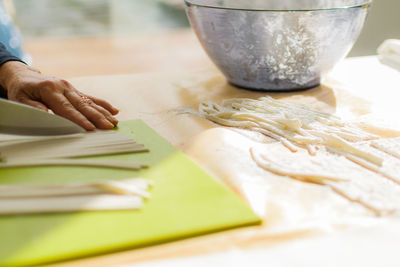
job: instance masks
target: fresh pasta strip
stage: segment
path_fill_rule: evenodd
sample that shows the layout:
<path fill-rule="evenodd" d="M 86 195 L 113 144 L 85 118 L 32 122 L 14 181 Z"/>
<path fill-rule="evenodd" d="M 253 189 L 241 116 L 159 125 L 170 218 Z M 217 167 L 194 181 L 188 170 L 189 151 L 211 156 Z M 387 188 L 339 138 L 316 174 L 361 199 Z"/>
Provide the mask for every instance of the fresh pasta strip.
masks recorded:
<path fill-rule="evenodd" d="M 136 142 L 129 137 L 114 131 L 102 131 L 100 130 L 95 132 L 68 136 L 47 137 L 41 136 L 30 137 L 16 136 L 13 140 L 10 136 L 5 143 L 0 142 L 1 150 L 1 157 L 3 161 L 10 164 L 15 161 L 20 162 L 24 160 L 37 159 L 73 158 L 91 156 L 118 154 L 122 153 L 145 152 L 149 150 L 142 145 Z"/>
<path fill-rule="evenodd" d="M 127 153 L 147 152 L 149 150 L 140 144 L 124 144 L 122 145 L 118 145 L 102 146 L 86 148 L 82 148 L 81 152 L 77 146 L 60 148 L 63 146 L 59 146 L 55 149 L 52 149 L 49 147 L 44 146 L 31 149 L 28 146 L 28 150 L 23 152 L 18 150 L 9 150 L 1 154 L 10 162 L 15 159 L 28 158 L 73 158 L 93 156 L 108 155 Z"/>
<path fill-rule="evenodd" d="M 317 152 L 317 151 L 316 147 L 310 144 L 307 144 L 306 147 L 310 155 L 315 156 Z"/>
<path fill-rule="evenodd" d="M 23 143 L 35 142 L 43 140 L 49 140 L 66 139 L 82 137 L 84 134 L 80 133 L 76 134 L 63 135 L 45 136 L 34 136 L 22 135 L 6 134 L 0 133 L 0 147 L 18 144 Z"/>
<path fill-rule="evenodd" d="M 148 199 L 150 195 L 147 191 L 154 183 L 150 180 L 139 178 L 130 178 L 132 179 L 114 180 L 107 180 L 95 182 L 80 182 L 60 184 L 30 185 L 32 184 L 14 185 L 0 185 L 0 199 L 9 198 L 17 198 L 59 196 L 88 195 L 95 194 L 105 194 L 128 195 L 137 195 Z"/>
<path fill-rule="evenodd" d="M 150 194 L 147 190 L 153 183 L 148 180 L 135 178 L 128 181 L 126 180 L 116 180 L 106 181 L 98 183 L 93 184 L 94 187 L 101 189 L 107 192 L 111 192 L 116 194 L 127 195 L 135 195 L 140 196 L 144 198 L 150 198 Z"/>
<path fill-rule="evenodd" d="M 2 199 L 0 202 L 0 215 L 34 214 L 39 213 L 56 213 L 67 212 L 90 211 L 131 210 L 141 209 L 142 204 L 142 198 L 137 196 L 102 195 L 82 195 L 80 196 L 54 197 L 38 198 Z"/>
<path fill-rule="evenodd" d="M 0 162 L 0 169 L 11 168 L 27 167 L 50 166 L 82 166 L 89 167 L 110 168 L 125 169 L 132 170 L 136 170 L 148 167 L 147 164 L 128 161 L 120 161 L 98 160 L 76 159 L 67 159 L 63 158 L 55 159 L 45 159 L 47 158 L 42 159 L 38 158 L 40 159 L 35 159 L 23 160 L 8 162 Z"/>
<path fill-rule="evenodd" d="M 324 141 L 325 145 L 329 146 L 341 151 L 357 156 L 373 163 L 379 166 L 381 166 L 383 162 L 383 159 L 377 155 L 375 155 L 369 152 L 364 151 L 356 147 L 356 145 L 353 145 L 347 142 L 341 138 L 333 134 L 326 134 L 321 132 L 315 131 L 312 132 L 317 136 L 324 138 L 325 142 Z"/>

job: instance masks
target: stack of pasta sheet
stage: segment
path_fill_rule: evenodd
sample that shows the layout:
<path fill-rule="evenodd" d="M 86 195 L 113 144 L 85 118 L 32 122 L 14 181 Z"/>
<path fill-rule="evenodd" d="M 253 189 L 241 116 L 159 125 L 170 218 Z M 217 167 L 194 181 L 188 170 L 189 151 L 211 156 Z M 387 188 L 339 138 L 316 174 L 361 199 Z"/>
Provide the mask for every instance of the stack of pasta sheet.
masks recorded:
<path fill-rule="evenodd" d="M 36 136 L 5 134 L 0 134 L 0 141 L 1 157 L 0 168 L 4 168 L 48 166 L 84 166 L 106 168 L 139 169 L 148 165 L 132 161 L 116 161 L 82 158 L 86 157 L 128 153 L 147 152 L 145 147 L 127 136 L 114 131 L 104 131 L 100 131 L 65 135 L 43 136 Z M 151 182 L 143 179 L 131 179 L 122 181 L 96 181 L 88 183 L 71 183 L 32 185 L 6 185 L 0 186 L 0 214 L 20 214 L 65 212 L 78 211 L 139 209 L 142 205 L 142 199 L 150 196 L 147 190 Z"/>
<path fill-rule="evenodd" d="M 5 134 L 0 134 L 0 146 L 1 156 L 0 168 L 60 165 L 108 167 L 117 168 L 138 169 L 146 166 L 146 164 L 131 162 L 107 161 L 82 159 L 82 157 L 107 155 L 115 154 L 139 152 L 144 152 L 149 151 L 141 144 L 139 144 L 127 136 L 114 131 L 103 131 L 99 130 L 94 132 L 82 133 L 66 135 L 44 136 L 33 136 Z"/>
<path fill-rule="evenodd" d="M 142 198 L 149 198 L 150 194 L 147 190 L 152 183 L 150 180 L 138 178 L 115 181 L 82 182 L 59 184 L 29 185 L 4 185 L 0 186 L 0 215 L 32 214 L 37 213 L 58 213 L 63 212 L 109 210 L 132 210 L 142 208 Z"/>

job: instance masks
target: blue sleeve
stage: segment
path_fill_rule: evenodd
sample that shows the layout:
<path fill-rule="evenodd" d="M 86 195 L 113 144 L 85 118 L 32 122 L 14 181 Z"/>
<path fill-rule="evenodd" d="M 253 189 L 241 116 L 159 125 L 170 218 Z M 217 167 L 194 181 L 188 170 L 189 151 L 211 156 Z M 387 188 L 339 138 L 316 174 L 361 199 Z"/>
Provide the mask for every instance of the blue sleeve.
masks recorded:
<path fill-rule="evenodd" d="M 21 59 L 11 54 L 1 42 L 0 45 L 0 66 L 5 63 L 9 61 L 17 61 L 24 62 Z"/>

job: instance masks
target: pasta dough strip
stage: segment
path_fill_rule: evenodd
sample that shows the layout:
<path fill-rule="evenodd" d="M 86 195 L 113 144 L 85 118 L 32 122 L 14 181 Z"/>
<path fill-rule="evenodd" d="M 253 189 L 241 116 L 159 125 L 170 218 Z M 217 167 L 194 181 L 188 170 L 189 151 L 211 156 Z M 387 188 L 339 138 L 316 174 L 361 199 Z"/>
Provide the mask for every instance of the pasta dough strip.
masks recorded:
<path fill-rule="evenodd" d="M 105 195 L 83 195 L 85 196 L 63 197 L 30 198 L 18 199 L 2 199 L 0 202 L 0 215 L 32 214 L 39 213 L 58 213 L 65 212 L 88 211 L 128 210 L 133 210 L 140 209 L 142 205 L 142 199 L 137 196 L 127 196 Z"/>
<path fill-rule="evenodd" d="M 89 195 L 92 194 L 106 194 L 129 195 L 137 195 L 148 199 L 150 195 L 146 190 L 153 185 L 153 182 L 149 180 L 141 178 L 131 178 L 133 179 L 113 180 L 108 180 L 92 182 L 80 182 L 61 184 L 50 184 L 40 185 L 30 184 L 0 185 L 0 199 L 9 198 L 39 197 L 56 196 Z"/>
<path fill-rule="evenodd" d="M 37 160 L 34 160 L 19 162 L 0 163 L 0 169 L 11 168 L 25 167 L 48 166 L 80 166 L 91 167 L 110 168 L 125 169 L 132 170 L 136 170 L 147 167 L 149 165 L 141 163 L 126 161 L 120 161 L 98 160 L 74 159 L 41 159 Z"/>

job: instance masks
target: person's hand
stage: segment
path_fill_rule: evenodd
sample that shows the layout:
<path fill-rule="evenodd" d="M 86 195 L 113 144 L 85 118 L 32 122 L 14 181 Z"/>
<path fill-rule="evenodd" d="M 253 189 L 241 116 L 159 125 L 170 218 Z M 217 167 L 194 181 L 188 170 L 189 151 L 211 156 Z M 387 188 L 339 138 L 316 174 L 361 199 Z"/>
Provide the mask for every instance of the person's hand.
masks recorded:
<path fill-rule="evenodd" d="M 74 122 L 87 130 L 94 130 L 96 127 L 102 129 L 112 129 L 117 125 L 118 120 L 112 116 L 117 114 L 118 110 L 106 101 L 101 99 L 85 95 L 73 87 L 68 81 L 52 77 L 48 77 L 43 75 L 38 71 L 20 62 L 14 61 L 10 61 L 3 64 L 0 68 L 0 85 L 7 90 L 8 95 L 8 99 L 14 101 L 29 105 L 47 111 L 50 109 L 56 114 L 66 118 Z"/>

